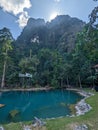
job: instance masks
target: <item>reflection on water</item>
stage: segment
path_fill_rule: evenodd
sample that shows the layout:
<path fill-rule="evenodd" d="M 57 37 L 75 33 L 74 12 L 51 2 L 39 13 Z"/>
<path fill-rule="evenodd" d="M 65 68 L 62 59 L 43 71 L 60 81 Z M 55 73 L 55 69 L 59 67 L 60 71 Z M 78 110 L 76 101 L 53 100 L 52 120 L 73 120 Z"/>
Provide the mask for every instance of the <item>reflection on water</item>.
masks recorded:
<path fill-rule="evenodd" d="M 80 100 L 82 97 L 76 93 L 71 91 L 70 92 L 65 90 L 52 90 L 50 91 L 42 91 L 32 92 L 34 91 L 28 92 L 5 92 L 1 93 L 0 99 L 0 103 L 3 104 L 7 105 L 6 106 L 2 108 L 0 108 L 0 123 L 3 123 L 13 121 L 25 121 L 32 120 L 34 116 L 37 116 L 39 118 L 47 118 L 58 117 L 63 116 L 70 115 L 70 111 L 69 104 L 74 104 L 78 101 L 76 100 Z M 19 114 L 15 113 L 12 114 L 16 114 L 15 117 L 10 119 L 9 117 L 9 113 L 10 111 L 17 112 L 15 111 L 19 111 Z"/>
<path fill-rule="evenodd" d="M 30 102 L 29 102 L 22 108 L 22 112 L 23 112 L 30 106 Z"/>
<path fill-rule="evenodd" d="M 2 96 L 2 92 L 0 92 L 0 98 Z"/>

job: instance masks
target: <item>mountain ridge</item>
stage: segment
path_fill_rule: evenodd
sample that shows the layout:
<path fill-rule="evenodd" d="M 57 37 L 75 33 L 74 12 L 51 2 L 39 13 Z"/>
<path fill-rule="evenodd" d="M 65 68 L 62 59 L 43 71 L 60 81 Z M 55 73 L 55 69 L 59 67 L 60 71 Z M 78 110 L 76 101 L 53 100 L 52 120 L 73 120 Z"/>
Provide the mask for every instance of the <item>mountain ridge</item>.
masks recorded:
<path fill-rule="evenodd" d="M 77 18 L 73 18 L 68 15 L 58 15 L 57 17 L 49 22 L 45 22 L 45 20 L 43 19 L 37 18 L 39 19 L 30 18 L 27 23 L 27 25 L 23 30 L 21 34 L 17 39 L 16 42 L 19 47 L 22 43 L 25 47 L 24 48 L 28 45 L 32 44 L 32 43 L 37 41 L 42 46 L 50 48 L 54 48 L 54 49 L 58 47 L 60 48 L 61 47 L 62 49 L 62 45 L 63 43 L 63 48 L 65 48 L 65 51 L 69 52 L 74 48 L 75 44 L 76 37 L 77 33 L 81 31 L 85 25 L 85 22 L 82 21 Z"/>

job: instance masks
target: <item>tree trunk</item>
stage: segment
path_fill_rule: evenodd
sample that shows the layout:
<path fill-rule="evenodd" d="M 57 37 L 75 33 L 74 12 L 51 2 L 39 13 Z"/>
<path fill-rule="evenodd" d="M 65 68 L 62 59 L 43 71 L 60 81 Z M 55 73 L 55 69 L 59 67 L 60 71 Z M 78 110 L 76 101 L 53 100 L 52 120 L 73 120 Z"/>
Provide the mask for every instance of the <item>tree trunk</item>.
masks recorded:
<path fill-rule="evenodd" d="M 82 88 L 81 81 L 80 74 L 79 76 L 79 82 L 80 88 Z"/>
<path fill-rule="evenodd" d="M 67 86 L 69 89 L 69 80 L 67 75 Z"/>
<path fill-rule="evenodd" d="M 7 58 L 5 57 L 3 68 L 3 71 L 1 84 L 1 88 L 4 88 L 5 84 L 5 76 L 6 68 Z M 7 55 L 7 48 L 6 50 L 6 57 Z"/>
<path fill-rule="evenodd" d="M 5 84 L 5 77 L 6 65 L 6 60 L 4 61 L 3 72 L 1 85 L 1 88 L 4 88 Z"/>
<path fill-rule="evenodd" d="M 63 83 L 62 82 L 62 77 L 60 80 L 60 87 L 62 88 Z"/>
<path fill-rule="evenodd" d="M 30 48 L 30 60 L 32 56 L 32 50 Z"/>

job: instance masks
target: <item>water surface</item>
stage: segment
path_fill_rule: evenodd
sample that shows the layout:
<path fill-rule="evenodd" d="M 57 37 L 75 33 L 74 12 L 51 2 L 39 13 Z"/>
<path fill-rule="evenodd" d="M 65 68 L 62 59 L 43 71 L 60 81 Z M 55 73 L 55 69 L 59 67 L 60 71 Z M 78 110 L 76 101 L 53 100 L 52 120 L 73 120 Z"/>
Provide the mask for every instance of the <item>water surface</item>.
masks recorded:
<path fill-rule="evenodd" d="M 64 116 L 72 114 L 69 108 L 70 103 L 71 104 L 74 104 L 82 98 L 83 97 L 73 91 L 61 90 L 52 90 L 50 91 L 41 91 L 33 92 L 35 91 L 26 92 L 22 92 L 18 91 L 14 92 L 4 92 L 0 94 L 0 104 L 5 104 L 5 107 L 0 108 L 0 123 L 5 123 L 13 121 L 13 122 L 20 121 L 28 121 L 33 119 L 34 117 L 35 116 L 39 118 L 48 118 Z M 13 118 L 11 118 L 9 113 L 13 110 L 17 110 L 20 112 Z"/>

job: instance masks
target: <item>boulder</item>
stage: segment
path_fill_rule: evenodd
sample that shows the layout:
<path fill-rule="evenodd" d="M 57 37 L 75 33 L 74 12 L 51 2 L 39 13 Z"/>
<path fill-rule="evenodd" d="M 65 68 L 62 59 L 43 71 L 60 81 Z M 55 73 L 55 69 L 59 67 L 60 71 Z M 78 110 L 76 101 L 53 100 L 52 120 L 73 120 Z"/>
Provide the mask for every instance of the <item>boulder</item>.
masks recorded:
<path fill-rule="evenodd" d="M 88 130 L 88 129 L 87 125 L 83 124 L 82 125 L 76 126 L 74 130 Z"/>
<path fill-rule="evenodd" d="M 83 115 L 87 112 L 92 109 L 90 105 L 85 102 L 85 99 L 82 100 L 78 103 L 77 104 L 75 108 L 76 108 L 77 112 L 76 111 L 77 116 L 82 115 Z"/>

